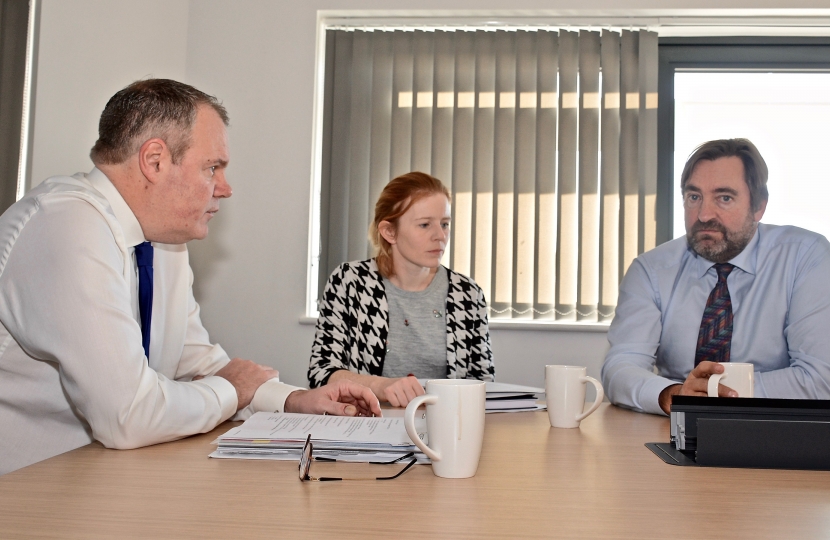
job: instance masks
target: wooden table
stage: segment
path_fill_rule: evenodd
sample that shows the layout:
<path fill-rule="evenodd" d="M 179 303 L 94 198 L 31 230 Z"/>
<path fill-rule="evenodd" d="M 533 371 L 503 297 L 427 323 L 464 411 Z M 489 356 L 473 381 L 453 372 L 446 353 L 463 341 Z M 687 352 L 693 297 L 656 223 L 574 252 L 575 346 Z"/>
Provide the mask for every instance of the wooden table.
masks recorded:
<path fill-rule="evenodd" d="M 0 477 L 0 538 L 60 537 L 267 538 L 495 538 L 544 537 L 615 538 L 814 538 L 830 536 L 830 472 L 722 469 L 669 466 L 643 446 L 644 442 L 668 441 L 668 419 L 627 411 L 605 404 L 578 429 L 551 429 L 545 412 L 487 415 L 483 452 L 476 477 L 454 481 L 433 476 L 430 466 L 418 466 L 395 481 L 303 483 L 298 480 L 296 462 L 285 462 L 207 459 L 213 438 L 230 427 L 229 423 L 208 434 L 134 451 L 109 451 L 96 443 Z M 358 475 L 378 466 L 314 463 L 314 474 Z"/>

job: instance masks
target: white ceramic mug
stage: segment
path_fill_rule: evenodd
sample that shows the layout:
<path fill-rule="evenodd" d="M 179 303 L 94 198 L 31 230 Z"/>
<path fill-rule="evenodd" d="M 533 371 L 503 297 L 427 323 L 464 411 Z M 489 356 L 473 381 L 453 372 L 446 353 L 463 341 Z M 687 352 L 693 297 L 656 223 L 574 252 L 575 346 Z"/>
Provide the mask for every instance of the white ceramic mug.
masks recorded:
<path fill-rule="evenodd" d="M 415 445 L 431 459 L 433 471 L 436 476 L 447 478 L 467 478 L 475 475 L 479 461 L 483 440 L 485 416 L 485 383 L 481 381 L 456 379 L 427 380 L 425 394 L 410 401 L 404 413 L 404 424 L 407 432 Z M 419 437 L 414 424 L 416 410 L 421 404 L 426 404 L 426 417 L 428 446 Z"/>
<path fill-rule="evenodd" d="M 545 370 L 545 382 L 547 409 L 551 426 L 559 428 L 577 428 L 582 420 L 595 411 L 603 401 L 604 393 L 601 383 L 597 380 L 587 375 L 587 368 L 580 366 L 554 365 L 546 365 Z M 582 412 L 585 404 L 586 385 L 590 381 L 596 388 L 596 397 L 594 402 L 587 411 Z"/>
<path fill-rule="evenodd" d="M 714 374 L 710 376 L 708 383 L 708 393 L 709 397 L 718 397 L 718 385 L 722 384 L 734 390 L 738 393 L 738 397 L 750 398 L 754 397 L 754 365 L 750 363 L 741 363 L 725 362 L 721 364 L 724 368 L 723 374 Z"/>

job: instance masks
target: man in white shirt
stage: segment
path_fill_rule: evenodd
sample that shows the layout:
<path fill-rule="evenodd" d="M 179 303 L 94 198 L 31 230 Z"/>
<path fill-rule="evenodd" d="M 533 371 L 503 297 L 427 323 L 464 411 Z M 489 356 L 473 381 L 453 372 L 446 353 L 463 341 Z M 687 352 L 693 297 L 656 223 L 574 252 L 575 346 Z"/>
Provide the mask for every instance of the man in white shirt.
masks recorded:
<path fill-rule="evenodd" d="M 380 413 L 377 399 L 367 387 L 346 382 L 309 391 L 279 383 L 277 371 L 244 359 L 230 359 L 221 346 L 211 344 L 192 293 L 192 276 L 185 242 L 206 237 L 209 221 L 219 209 L 220 199 L 232 196 L 225 174 L 229 159 L 226 132 L 227 112 L 215 98 L 176 81 L 153 79 L 136 82 L 114 95 L 101 115 L 98 139 L 90 155 L 96 166 L 89 174 L 49 178 L 0 216 L 0 475 L 97 440 L 109 448 L 136 448 L 208 431 L 240 411 L 281 411 L 347 415 Z"/>

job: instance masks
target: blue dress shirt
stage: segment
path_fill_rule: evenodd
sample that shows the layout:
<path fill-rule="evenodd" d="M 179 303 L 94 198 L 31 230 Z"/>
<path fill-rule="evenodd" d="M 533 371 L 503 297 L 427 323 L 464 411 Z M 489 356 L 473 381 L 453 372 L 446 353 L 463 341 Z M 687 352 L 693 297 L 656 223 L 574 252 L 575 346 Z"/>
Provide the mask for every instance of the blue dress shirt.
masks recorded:
<path fill-rule="evenodd" d="M 736 266 L 727 279 L 734 314 L 731 361 L 750 362 L 756 366 L 754 397 L 813 399 L 830 399 L 830 243 L 821 235 L 795 227 L 760 224 L 753 238 L 743 251 L 729 262 Z M 609 399 L 617 405 L 655 414 L 664 414 L 658 403 L 659 393 L 669 385 L 683 382 L 693 368 L 698 333 L 707 298 L 717 281 L 714 264 L 688 249 L 685 237 L 680 237 L 641 255 L 632 263 L 621 284 L 616 314 L 608 333 L 610 345 L 602 371 L 602 382 Z"/>

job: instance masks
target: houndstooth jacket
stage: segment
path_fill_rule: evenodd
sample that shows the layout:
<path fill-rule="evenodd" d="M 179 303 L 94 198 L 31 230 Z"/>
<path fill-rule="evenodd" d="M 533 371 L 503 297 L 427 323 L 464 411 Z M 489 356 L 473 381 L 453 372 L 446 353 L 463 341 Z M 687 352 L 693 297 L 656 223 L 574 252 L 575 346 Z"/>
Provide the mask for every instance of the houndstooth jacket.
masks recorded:
<path fill-rule="evenodd" d="M 346 369 L 359 374 L 382 375 L 389 327 L 387 298 L 384 284 L 374 259 L 369 260 L 341 264 L 330 276 L 323 293 L 308 373 L 309 383 L 312 388 L 324 385 L 335 371 Z M 487 310 L 483 292 L 470 278 L 441 266 L 447 272 L 449 284 L 446 305 L 448 378 L 494 380 L 494 368 L 489 338 Z"/>

